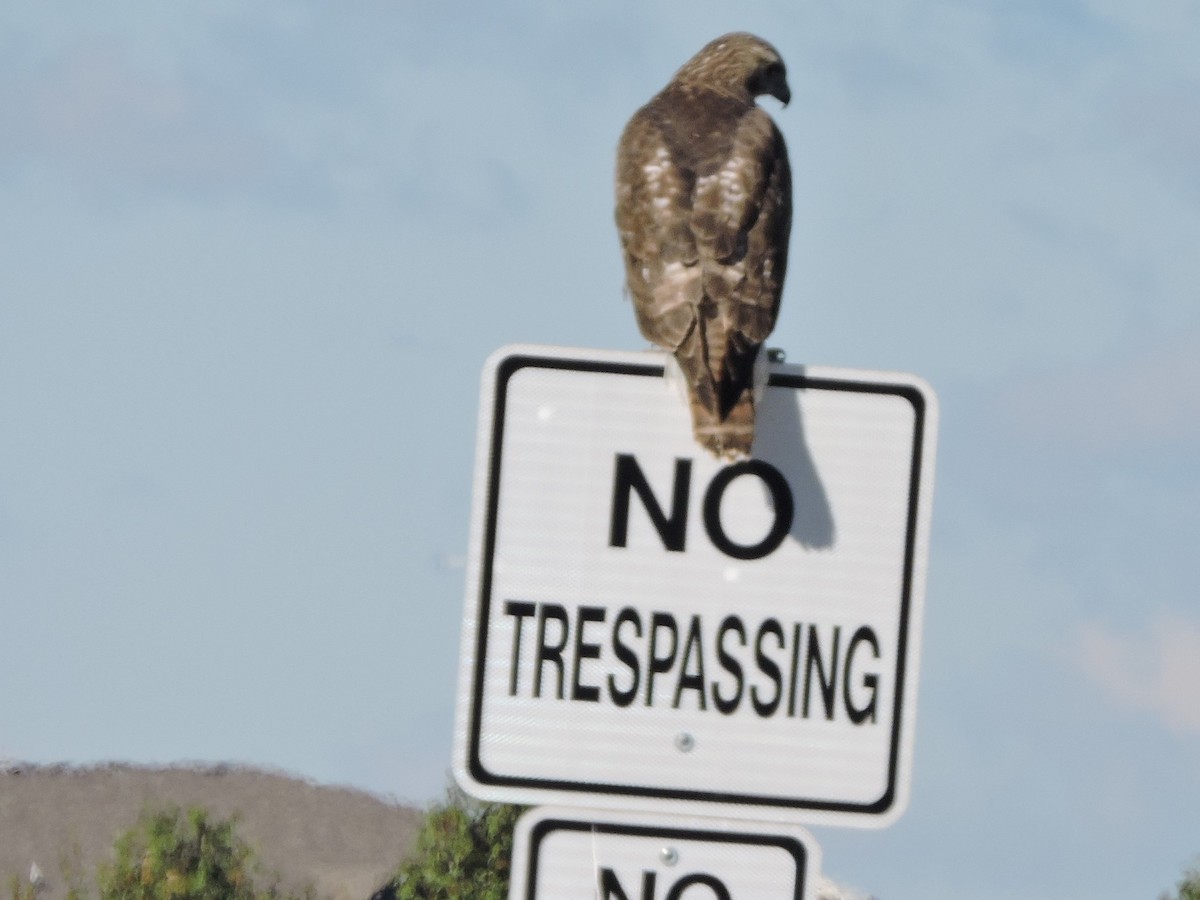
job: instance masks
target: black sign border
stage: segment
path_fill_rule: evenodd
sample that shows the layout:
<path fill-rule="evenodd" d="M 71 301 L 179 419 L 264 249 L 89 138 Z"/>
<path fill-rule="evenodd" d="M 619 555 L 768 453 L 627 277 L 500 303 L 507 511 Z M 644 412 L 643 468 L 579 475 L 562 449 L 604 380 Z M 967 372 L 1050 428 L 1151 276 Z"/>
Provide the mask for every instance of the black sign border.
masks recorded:
<path fill-rule="evenodd" d="M 912 581 L 921 489 L 920 479 L 924 447 L 926 403 L 923 393 L 911 384 L 868 383 L 787 373 L 770 373 L 768 385 L 788 388 L 891 395 L 903 398 L 913 406 L 915 416 L 910 479 L 892 727 L 886 788 L 877 800 L 867 803 L 706 791 L 506 776 L 487 771 L 480 757 L 481 724 L 498 507 L 508 381 L 518 372 L 529 367 L 580 372 L 663 378 L 663 365 L 626 363 L 516 353 L 500 360 L 496 365 L 483 549 L 481 564 L 471 702 L 467 742 L 467 767 L 478 785 L 591 795 L 629 796 L 716 804 L 883 816 L 896 802 L 912 595 Z"/>

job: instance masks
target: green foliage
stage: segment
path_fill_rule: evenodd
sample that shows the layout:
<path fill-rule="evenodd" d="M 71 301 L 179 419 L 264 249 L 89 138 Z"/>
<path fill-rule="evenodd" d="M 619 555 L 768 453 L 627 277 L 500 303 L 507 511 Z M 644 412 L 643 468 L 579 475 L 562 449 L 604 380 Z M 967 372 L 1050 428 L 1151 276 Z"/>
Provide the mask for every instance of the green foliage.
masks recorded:
<path fill-rule="evenodd" d="M 483 803 L 472 800 L 455 787 L 451 787 L 444 802 L 433 806 L 426 815 L 413 856 L 401 865 L 394 880 L 398 900 L 504 900 L 507 896 L 514 825 L 524 808 L 512 805 Z"/>
<path fill-rule="evenodd" d="M 184 818 L 178 809 L 144 813 L 136 826 L 120 836 L 114 846 L 115 862 L 100 869 L 98 881 L 100 900 L 285 900 L 297 896 L 282 894 L 275 883 L 264 889 L 257 888 L 253 881 L 254 855 L 249 846 L 235 834 L 235 819 L 211 822 L 205 810 L 193 807 Z M 301 896 L 312 897 L 311 891 Z"/>
<path fill-rule="evenodd" d="M 1200 900 L 1200 868 L 1193 868 L 1185 872 L 1184 876 L 1177 886 L 1177 892 L 1173 895 L 1164 893 L 1160 896 L 1160 900 Z"/>

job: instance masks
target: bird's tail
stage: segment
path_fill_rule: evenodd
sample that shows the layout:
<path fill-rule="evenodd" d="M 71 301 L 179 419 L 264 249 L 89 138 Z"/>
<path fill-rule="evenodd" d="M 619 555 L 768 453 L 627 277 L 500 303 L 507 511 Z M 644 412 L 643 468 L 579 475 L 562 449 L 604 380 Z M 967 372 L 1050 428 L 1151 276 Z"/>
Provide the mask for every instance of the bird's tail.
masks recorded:
<path fill-rule="evenodd" d="M 748 384 L 722 417 L 716 404 L 711 406 L 705 403 L 694 392 L 689 396 L 695 440 L 716 458 L 731 460 L 742 458 L 750 455 L 755 433 L 755 408 L 752 388 Z"/>
<path fill-rule="evenodd" d="M 726 323 L 711 304 L 701 304 L 701 316 L 687 337 L 675 350 L 675 356 L 688 383 L 688 392 L 695 440 L 718 459 L 735 459 L 750 455 L 755 433 L 755 379 L 760 347 L 749 343 L 727 329 Z"/>

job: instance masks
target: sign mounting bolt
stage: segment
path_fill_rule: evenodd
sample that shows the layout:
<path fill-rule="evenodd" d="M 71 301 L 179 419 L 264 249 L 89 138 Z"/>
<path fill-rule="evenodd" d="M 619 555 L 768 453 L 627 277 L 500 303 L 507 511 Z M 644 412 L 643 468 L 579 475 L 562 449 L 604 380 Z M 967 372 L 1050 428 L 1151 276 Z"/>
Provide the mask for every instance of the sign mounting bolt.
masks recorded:
<path fill-rule="evenodd" d="M 675 737 L 675 744 L 678 750 L 685 753 L 689 752 L 695 747 L 696 743 L 695 739 L 690 733 L 682 732 Z"/>
<path fill-rule="evenodd" d="M 663 848 L 660 852 L 660 857 L 663 863 L 669 866 L 673 866 L 679 861 L 679 852 L 673 847 L 668 846 Z"/>

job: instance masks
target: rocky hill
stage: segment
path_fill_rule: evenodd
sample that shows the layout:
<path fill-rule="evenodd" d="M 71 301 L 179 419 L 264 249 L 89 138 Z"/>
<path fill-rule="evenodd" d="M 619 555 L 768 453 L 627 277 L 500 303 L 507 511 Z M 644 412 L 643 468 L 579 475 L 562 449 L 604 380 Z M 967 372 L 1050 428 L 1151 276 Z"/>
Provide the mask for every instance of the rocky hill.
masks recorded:
<path fill-rule="evenodd" d="M 412 847 L 422 816 L 421 812 L 353 788 L 319 785 L 280 773 L 238 766 L 212 766 L 153 768 L 116 764 L 88 767 L 46 766 L 6 763 L 0 769 L 0 896 L 7 897 L 10 876 L 26 878 L 35 862 L 47 881 L 40 900 L 62 900 L 68 887 L 61 868 L 62 859 L 77 861 L 87 883 L 94 883 L 95 865 L 110 858 L 115 837 L 135 824 L 143 808 L 173 804 L 182 808 L 201 805 L 217 818 L 239 815 L 238 834 L 257 850 L 266 873 L 278 872 L 287 886 L 314 885 L 320 894 L 339 900 L 366 900 L 387 878 Z"/>

